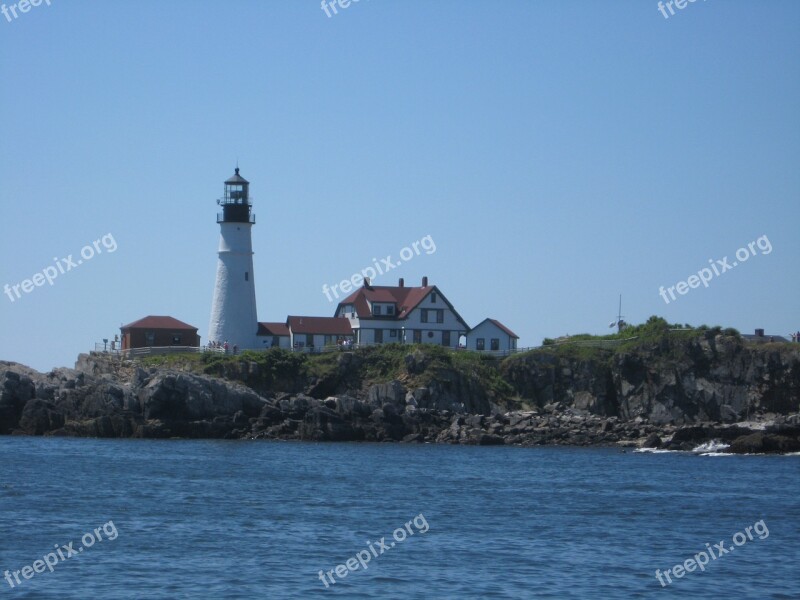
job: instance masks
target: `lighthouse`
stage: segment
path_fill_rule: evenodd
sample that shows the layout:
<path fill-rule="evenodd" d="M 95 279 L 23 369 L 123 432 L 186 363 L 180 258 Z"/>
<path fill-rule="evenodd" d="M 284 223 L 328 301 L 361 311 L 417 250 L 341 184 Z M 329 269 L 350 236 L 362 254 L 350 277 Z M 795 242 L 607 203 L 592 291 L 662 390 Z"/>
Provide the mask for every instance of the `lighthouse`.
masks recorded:
<path fill-rule="evenodd" d="M 234 175 L 224 183 L 224 196 L 217 201 L 223 210 L 217 216 L 220 232 L 216 278 L 208 334 L 209 342 L 228 342 L 230 349 L 235 345 L 241 349 L 256 348 L 258 326 L 254 280 L 251 231 L 255 221 L 249 194 L 249 182 L 240 175 L 238 166 Z"/>

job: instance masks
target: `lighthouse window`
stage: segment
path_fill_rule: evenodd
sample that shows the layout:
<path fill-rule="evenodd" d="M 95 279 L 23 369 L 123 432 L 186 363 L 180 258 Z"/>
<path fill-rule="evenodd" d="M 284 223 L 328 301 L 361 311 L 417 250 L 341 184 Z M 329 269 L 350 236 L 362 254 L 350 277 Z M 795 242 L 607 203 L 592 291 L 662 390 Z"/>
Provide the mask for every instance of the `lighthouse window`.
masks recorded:
<path fill-rule="evenodd" d="M 249 281 L 249 272 L 245 272 L 245 281 Z"/>

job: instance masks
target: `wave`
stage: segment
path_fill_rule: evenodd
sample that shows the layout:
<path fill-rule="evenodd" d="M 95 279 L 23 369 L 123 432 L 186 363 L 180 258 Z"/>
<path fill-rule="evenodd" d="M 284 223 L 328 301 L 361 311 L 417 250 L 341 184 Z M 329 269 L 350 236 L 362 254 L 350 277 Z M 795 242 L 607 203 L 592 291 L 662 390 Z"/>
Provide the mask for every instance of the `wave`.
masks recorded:
<path fill-rule="evenodd" d="M 724 454 L 719 451 L 725 450 L 731 446 L 716 440 L 712 440 L 695 447 L 691 452 L 702 455 L 719 455 Z"/>
<path fill-rule="evenodd" d="M 725 444 L 718 440 L 712 440 L 699 445 L 689 452 L 676 450 L 672 450 L 653 448 L 637 448 L 633 452 L 658 454 L 665 453 L 692 454 L 703 456 L 732 456 L 734 455 L 723 451 L 729 448 L 729 444 Z"/>

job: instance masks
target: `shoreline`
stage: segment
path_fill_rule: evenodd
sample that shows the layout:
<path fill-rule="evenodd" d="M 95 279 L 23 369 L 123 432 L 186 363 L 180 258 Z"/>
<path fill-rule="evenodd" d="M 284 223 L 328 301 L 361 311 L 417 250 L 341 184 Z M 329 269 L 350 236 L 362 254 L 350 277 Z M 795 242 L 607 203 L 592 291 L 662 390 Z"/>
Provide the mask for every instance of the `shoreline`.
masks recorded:
<path fill-rule="evenodd" d="M 387 406 L 366 412 L 366 419 L 359 415 L 359 401 L 351 398 L 329 398 L 323 401 L 307 398 L 282 398 L 283 403 L 266 403 L 258 417 L 244 418 L 240 411 L 229 417 L 218 416 L 210 420 L 146 419 L 141 415 L 126 411 L 115 416 L 66 421 L 59 427 L 38 432 L 18 428 L 7 433 L 8 437 L 57 437 L 107 439 L 124 439 L 268 441 L 331 443 L 374 443 L 429 444 L 485 446 L 604 448 L 638 452 L 667 453 L 677 452 L 696 455 L 791 455 L 800 453 L 800 415 L 766 415 L 763 419 L 732 423 L 709 422 L 683 425 L 657 425 L 640 418 L 624 422 L 617 418 L 557 412 L 560 407 L 550 407 L 553 412 L 515 411 L 493 415 L 451 414 L 447 411 L 413 410 L 401 415 Z M 128 427 L 118 428 L 120 418 Z"/>

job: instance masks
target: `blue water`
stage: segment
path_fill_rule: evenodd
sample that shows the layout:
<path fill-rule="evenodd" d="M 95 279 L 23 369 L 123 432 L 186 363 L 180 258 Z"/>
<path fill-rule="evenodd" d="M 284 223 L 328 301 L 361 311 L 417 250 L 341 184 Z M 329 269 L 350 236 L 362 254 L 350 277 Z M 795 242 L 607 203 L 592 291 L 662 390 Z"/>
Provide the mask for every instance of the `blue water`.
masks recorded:
<path fill-rule="evenodd" d="M 73 540 L 76 550 L 83 536 L 98 527 L 104 540 L 38 574 L 12 587 L 0 578 L 0 597 L 17 598 L 614 598 L 800 598 L 800 457 L 701 457 L 678 454 L 642 454 L 605 449 L 470 447 L 424 445 L 203 441 L 96 440 L 0 437 L 0 526 L 0 571 L 16 571 Z M 663 588 L 654 576 L 724 539 L 729 547 L 733 535 L 763 519 L 769 537 L 754 539 Z M 394 531 L 410 521 L 413 534 L 351 573 L 325 588 L 317 572 L 333 570 L 384 537 L 388 546 Z"/>

